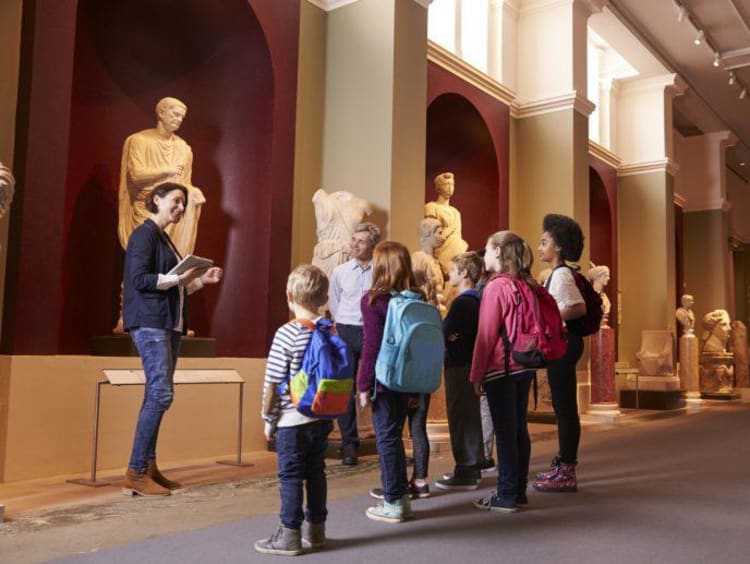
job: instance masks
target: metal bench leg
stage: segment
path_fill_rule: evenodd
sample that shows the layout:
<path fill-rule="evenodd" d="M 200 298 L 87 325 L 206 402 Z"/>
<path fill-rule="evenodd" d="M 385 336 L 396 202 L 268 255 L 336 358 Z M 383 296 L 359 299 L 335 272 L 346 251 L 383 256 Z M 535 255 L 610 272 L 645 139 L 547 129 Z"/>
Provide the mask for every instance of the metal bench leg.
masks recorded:
<path fill-rule="evenodd" d="M 96 472 L 98 448 L 99 418 L 100 408 L 101 386 L 107 383 L 106 381 L 99 381 L 96 385 L 94 422 L 92 450 L 91 471 L 90 479 L 79 479 L 67 480 L 67 482 L 90 487 L 101 487 L 111 485 L 109 482 L 96 480 Z"/>
<path fill-rule="evenodd" d="M 248 462 L 242 462 L 242 437 L 243 415 L 244 382 L 239 382 L 239 393 L 238 404 L 239 408 L 238 413 L 238 434 L 237 455 L 236 460 L 220 460 L 216 462 L 219 464 L 243 467 L 249 467 L 254 465 Z"/>

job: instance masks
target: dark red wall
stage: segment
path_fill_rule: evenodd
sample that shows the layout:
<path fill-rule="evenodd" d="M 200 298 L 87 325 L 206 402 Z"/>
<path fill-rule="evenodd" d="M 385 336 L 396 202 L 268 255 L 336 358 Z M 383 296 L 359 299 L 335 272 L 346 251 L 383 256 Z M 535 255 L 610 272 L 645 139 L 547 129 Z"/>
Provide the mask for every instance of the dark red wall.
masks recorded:
<path fill-rule="evenodd" d="M 617 238 L 617 170 L 613 167 L 595 157 L 589 156 L 589 208 L 589 233 L 587 239 L 589 246 L 590 260 L 598 265 L 602 264 L 610 267 L 610 281 L 605 290 L 612 305 L 609 321 L 609 326 L 617 328 L 618 267 Z"/>
<path fill-rule="evenodd" d="M 439 66 L 430 61 L 428 70 L 427 148 L 425 188 L 425 201 L 435 200 L 434 176 L 440 172 L 451 171 L 456 175 L 456 192 L 450 203 L 461 211 L 464 238 L 472 249 L 483 248 L 489 234 L 508 227 L 509 139 L 509 110 L 507 106 Z"/>
<path fill-rule="evenodd" d="M 108 334 L 116 317 L 123 256 L 116 237 L 118 184 L 122 143 L 129 134 L 155 125 L 154 104 L 166 94 L 182 99 L 188 106 L 188 115 L 179 133 L 194 148 L 193 181 L 207 196 L 200 224 L 196 252 L 213 258 L 226 268 L 221 286 L 204 290 L 190 299 L 190 326 L 200 334 L 217 337 L 217 354 L 229 356 L 265 356 L 272 331 L 287 317 L 283 289 L 290 247 L 293 159 L 299 7 L 297 2 L 170 0 L 25 2 L 21 91 L 29 95 L 29 103 L 19 110 L 19 192 L 22 213 L 14 213 L 11 229 L 6 297 L 2 350 L 18 354 L 88 353 L 91 336 Z"/>

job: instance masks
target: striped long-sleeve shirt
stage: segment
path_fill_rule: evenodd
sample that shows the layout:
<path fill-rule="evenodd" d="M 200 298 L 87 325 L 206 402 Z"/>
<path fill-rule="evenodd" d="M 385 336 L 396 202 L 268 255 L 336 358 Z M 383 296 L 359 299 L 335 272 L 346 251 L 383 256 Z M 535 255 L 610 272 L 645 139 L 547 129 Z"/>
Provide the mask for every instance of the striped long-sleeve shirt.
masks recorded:
<path fill-rule="evenodd" d="M 298 412 L 292 403 L 287 385 L 281 394 L 281 384 L 289 379 L 299 371 L 305 351 L 312 337 L 312 330 L 297 321 L 292 321 L 280 327 L 275 334 L 268 356 L 264 380 L 262 411 L 262 418 L 275 427 L 290 427 L 317 421 Z M 275 399 L 271 398 L 270 394 L 276 394 Z"/>

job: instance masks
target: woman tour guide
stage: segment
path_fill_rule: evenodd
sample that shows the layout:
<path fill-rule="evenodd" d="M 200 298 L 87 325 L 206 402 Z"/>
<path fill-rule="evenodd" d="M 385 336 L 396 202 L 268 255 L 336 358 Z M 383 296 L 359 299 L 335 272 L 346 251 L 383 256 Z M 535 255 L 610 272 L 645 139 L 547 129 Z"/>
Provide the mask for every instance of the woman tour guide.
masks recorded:
<path fill-rule="evenodd" d="M 168 182 L 159 185 L 147 196 L 146 207 L 153 215 L 134 230 L 128 242 L 125 259 L 123 289 L 123 313 L 124 329 L 128 331 L 138 350 L 146 378 L 144 399 L 138 418 L 132 450 L 124 485 L 126 493 L 148 496 L 169 495 L 171 490 L 180 488 L 180 484 L 163 477 L 156 464 L 156 444 L 163 414 L 171 405 L 173 398 L 173 376 L 179 352 L 180 340 L 187 330 L 187 296 L 207 284 L 217 284 L 221 279 L 223 272 L 219 267 L 204 268 L 196 267 L 181 274 L 167 274 L 182 258 L 164 230 L 171 224 L 176 224 L 182 219 L 187 202 L 187 189 L 179 184 Z"/>

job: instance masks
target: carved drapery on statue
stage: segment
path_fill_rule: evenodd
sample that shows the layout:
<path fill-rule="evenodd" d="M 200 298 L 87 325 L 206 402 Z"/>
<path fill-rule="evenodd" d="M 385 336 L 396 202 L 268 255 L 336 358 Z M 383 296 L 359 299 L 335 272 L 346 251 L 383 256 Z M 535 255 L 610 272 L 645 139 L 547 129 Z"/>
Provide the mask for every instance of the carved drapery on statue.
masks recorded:
<path fill-rule="evenodd" d="M 435 254 L 440 263 L 444 274 L 447 274 L 450 270 L 452 258 L 468 250 L 468 243 L 462 239 L 462 224 L 461 213 L 454 207 L 450 205 L 450 199 L 455 189 L 455 181 L 453 173 L 446 172 L 437 175 L 434 181 L 438 198 L 434 201 L 425 204 L 424 211 L 425 218 L 432 218 L 437 220 L 442 228 L 443 243 L 436 249 Z"/>

